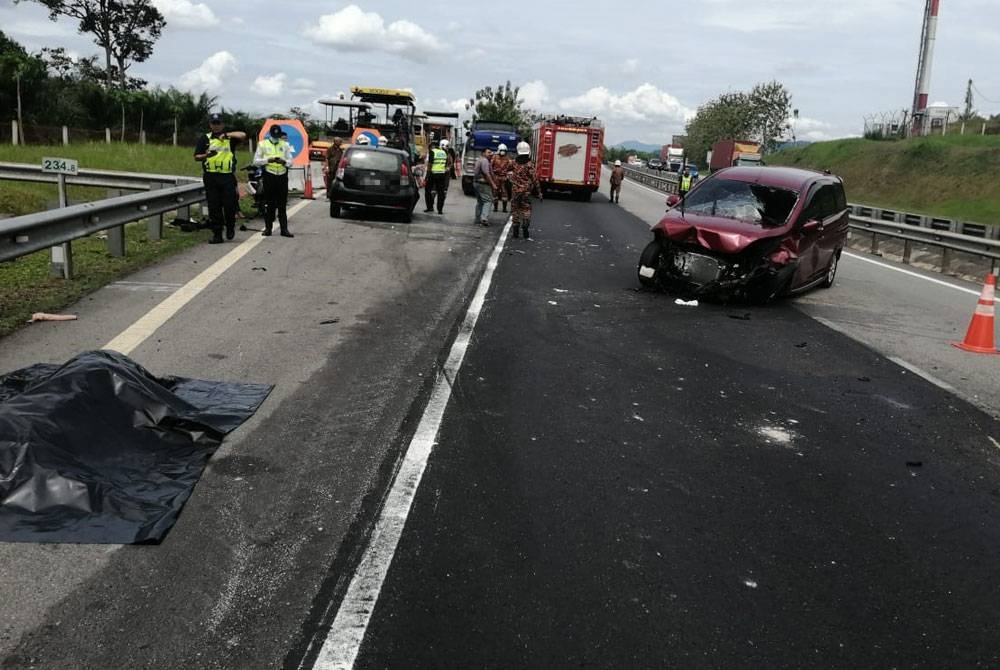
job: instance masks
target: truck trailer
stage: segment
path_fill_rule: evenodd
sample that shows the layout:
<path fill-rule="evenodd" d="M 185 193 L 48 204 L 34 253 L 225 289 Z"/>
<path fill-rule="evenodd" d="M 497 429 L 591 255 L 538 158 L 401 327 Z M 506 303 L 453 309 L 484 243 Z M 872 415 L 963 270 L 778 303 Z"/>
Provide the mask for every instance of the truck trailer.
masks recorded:
<path fill-rule="evenodd" d="M 682 171 L 685 162 L 684 157 L 684 152 L 683 145 L 673 143 L 661 146 L 660 159 L 663 164 L 664 168 L 672 172 L 678 172 Z"/>
<path fill-rule="evenodd" d="M 604 149 L 604 130 L 602 122 L 595 117 L 556 116 L 543 118 L 534 124 L 532 131 L 533 144 L 536 154 L 536 173 L 543 192 L 554 191 L 567 191 L 584 200 L 589 200 L 594 192 L 599 188 Z"/>
<path fill-rule="evenodd" d="M 720 140 L 714 143 L 708 158 L 710 173 L 723 168 L 741 165 L 757 166 L 761 165 L 761 146 L 759 142 L 743 140 L 733 140 Z"/>

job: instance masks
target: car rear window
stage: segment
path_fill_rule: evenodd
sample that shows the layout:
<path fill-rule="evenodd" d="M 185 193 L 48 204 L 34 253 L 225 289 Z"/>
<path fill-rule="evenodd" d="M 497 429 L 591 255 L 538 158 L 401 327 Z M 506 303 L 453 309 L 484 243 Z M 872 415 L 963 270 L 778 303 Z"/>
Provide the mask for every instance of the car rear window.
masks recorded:
<path fill-rule="evenodd" d="M 400 168 L 400 163 L 399 156 L 392 153 L 369 150 L 358 150 L 356 149 L 351 151 L 348 160 L 348 165 L 353 168 L 386 172 L 398 172 Z"/>
<path fill-rule="evenodd" d="M 788 218 L 798 197 L 798 193 L 792 190 L 730 179 L 709 179 L 690 192 L 684 200 L 684 212 L 741 220 L 767 226 L 775 226 L 784 224 Z"/>

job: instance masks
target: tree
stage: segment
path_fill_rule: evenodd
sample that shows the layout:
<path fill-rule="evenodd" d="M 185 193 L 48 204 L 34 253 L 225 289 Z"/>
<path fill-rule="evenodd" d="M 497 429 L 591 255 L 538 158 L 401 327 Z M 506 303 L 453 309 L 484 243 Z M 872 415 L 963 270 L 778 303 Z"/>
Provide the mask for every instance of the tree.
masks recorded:
<path fill-rule="evenodd" d="M 159 10 L 148 0 L 29 0 L 44 5 L 49 11 L 49 18 L 54 21 L 61 16 L 77 19 L 79 32 L 92 34 L 97 45 L 104 49 L 105 61 L 105 84 L 108 89 L 113 88 L 116 77 L 122 90 L 129 89 L 128 68 L 135 62 L 144 62 L 152 53 L 152 45 L 160 36 L 166 22 Z"/>
<path fill-rule="evenodd" d="M 734 92 L 726 93 L 700 107 L 696 115 L 687 125 L 686 152 L 691 159 L 700 161 L 716 141 L 724 139 L 743 139 L 760 141 L 765 152 L 771 150 L 786 130 L 791 106 L 791 96 L 781 83 L 773 81 L 756 85 L 750 92 Z"/>
<path fill-rule="evenodd" d="M 465 109 L 473 112 L 473 120 L 480 120 L 510 123 L 517 127 L 520 135 L 527 136 L 534 115 L 526 110 L 522 109 L 522 102 L 518 99 L 519 93 L 519 87 L 512 87 L 509 79 L 505 84 L 495 87 L 487 86 L 476 91 L 474 97 L 469 99 Z"/>

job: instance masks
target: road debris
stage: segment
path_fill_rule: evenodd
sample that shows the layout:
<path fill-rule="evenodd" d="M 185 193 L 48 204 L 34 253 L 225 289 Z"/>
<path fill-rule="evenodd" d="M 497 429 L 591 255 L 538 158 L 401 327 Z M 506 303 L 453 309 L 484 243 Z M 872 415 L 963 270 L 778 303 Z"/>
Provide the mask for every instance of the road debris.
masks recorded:
<path fill-rule="evenodd" d="M 35 312 L 32 316 L 28 323 L 43 321 L 72 321 L 78 319 L 77 315 L 65 314 L 55 314 L 39 312 Z"/>
<path fill-rule="evenodd" d="M 675 299 L 675 304 L 681 306 L 692 307 L 696 307 L 700 304 L 697 299 L 689 300 L 684 300 L 680 298 Z"/>

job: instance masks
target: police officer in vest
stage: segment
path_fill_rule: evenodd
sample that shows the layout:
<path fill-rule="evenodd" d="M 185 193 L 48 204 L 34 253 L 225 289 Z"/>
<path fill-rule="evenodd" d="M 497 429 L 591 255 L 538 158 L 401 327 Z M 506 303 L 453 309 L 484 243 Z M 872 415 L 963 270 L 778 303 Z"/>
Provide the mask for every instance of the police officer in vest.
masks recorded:
<path fill-rule="evenodd" d="M 263 178 L 264 184 L 265 214 L 264 212 L 265 226 L 262 236 L 271 236 L 273 224 L 276 215 L 279 223 L 281 236 L 290 238 L 295 236 L 289 231 L 286 211 L 288 188 L 288 167 L 292 162 L 292 152 L 290 144 L 282 138 L 282 129 L 280 125 L 271 125 L 268 138 L 258 144 L 253 163 L 264 168 Z"/>
<path fill-rule="evenodd" d="M 232 143 L 245 141 L 246 133 L 239 131 L 224 132 L 223 120 L 220 113 L 212 113 L 209 120 L 210 132 L 199 137 L 194 153 L 194 159 L 203 163 L 203 182 L 205 187 L 210 226 L 213 236 L 209 242 L 214 244 L 223 242 L 222 231 L 225 225 L 226 238 L 231 240 L 235 235 L 235 225 L 237 200 L 234 194 L 237 188 L 236 172 L 236 162 Z"/>
<path fill-rule="evenodd" d="M 442 214 L 446 195 L 449 183 L 449 172 L 452 166 L 452 160 L 447 151 L 449 144 L 448 139 L 442 139 L 437 148 L 432 149 L 428 156 L 428 162 L 427 179 L 425 189 L 425 199 L 426 207 L 425 212 L 430 213 L 434 208 L 435 192 L 437 195 L 437 213 Z"/>
<path fill-rule="evenodd" d="M 681 198 L 685 197 L 692 187 L 693 180 L 690 173 L 690 169 L 685 166 L 683 172 L 678 181 L 678 193 Z"/>

